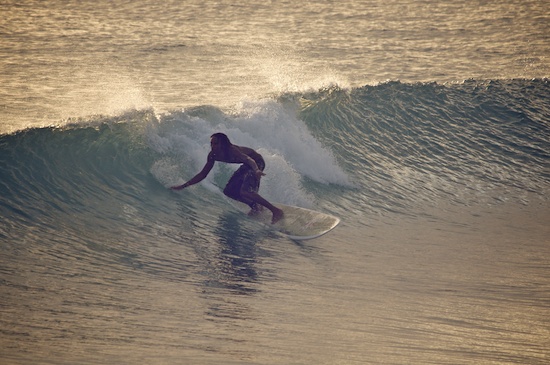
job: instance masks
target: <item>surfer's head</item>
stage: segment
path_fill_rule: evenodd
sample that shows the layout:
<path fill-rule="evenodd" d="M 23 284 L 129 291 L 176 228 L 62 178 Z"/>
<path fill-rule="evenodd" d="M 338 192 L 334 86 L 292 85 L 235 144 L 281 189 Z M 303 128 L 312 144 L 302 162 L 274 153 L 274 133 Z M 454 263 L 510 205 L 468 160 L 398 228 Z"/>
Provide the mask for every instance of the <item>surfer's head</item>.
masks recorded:
<path fill-rule="evenodd" d="M 226 134 L 220 133 L 216 133 L 212 135 L 211 136 L 211 145 L 213 150 L 217 144 L 223 150 L 227 150 L 231 145 L 231 143 L 229 139 Z"/>

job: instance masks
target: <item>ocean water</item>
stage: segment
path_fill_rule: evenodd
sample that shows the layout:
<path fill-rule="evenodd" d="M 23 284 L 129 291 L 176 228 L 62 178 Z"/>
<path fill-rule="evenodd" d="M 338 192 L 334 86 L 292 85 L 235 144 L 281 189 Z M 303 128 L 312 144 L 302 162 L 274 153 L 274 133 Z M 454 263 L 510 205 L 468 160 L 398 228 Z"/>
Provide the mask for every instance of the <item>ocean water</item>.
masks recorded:
<path fill-rule="evenodd" d="M 157 1 L 2 1 L 0 52 L 0 215 L 0 363 L 12 364 L 546 364 L 550 358 L 550 91 L 549 79 L 550 9 L 544 1 L 344 1 L 339 2 Z M 307 207 L 336 215 L 343 221 L 334 231 L 316 240 L 295 242 L 248 218 L 220 192 L 236 166 L 218 164 L 204 182 L 177 193 L 168 188 L 188 180 L 205 164 L 210 134 L 224 131 L 235 144 L 250 146 L 263 154 L 267 165 L 260 193 L 270 201 Z"/>

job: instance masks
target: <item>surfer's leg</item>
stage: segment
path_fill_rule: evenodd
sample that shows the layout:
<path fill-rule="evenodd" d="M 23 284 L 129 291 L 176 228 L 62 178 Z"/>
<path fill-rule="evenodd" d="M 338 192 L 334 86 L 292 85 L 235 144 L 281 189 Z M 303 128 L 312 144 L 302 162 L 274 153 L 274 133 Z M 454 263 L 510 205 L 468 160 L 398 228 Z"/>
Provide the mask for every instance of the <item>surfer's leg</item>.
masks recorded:
<path fill-rule="evenodd" d="M 243 184 L 247 171 L 241 166 L 233 175 L 228 182 L 224 188 L 223 193 L 227 196 L 233 199 L 241 202 L 250 206 L 254 208 L 255 203 L 249 199 L 246 198 L 241 195 L 241 188 Z"/>
<path fill-rule="evenodd" d="M 257 193 L 253 192 L 241 191 L 241 196 L 257 204 L 259 204 L 267 208 L 271 211 L 273 215 L 272 219 L 272 223 L 275 223 L 283 218 L 284 214 L 282 210 L 276 207 L 270 203 L 265 199 Z"/>
<path fill-rule="evenodd" d="M 240 196 L 245 199 L 253 202 L 257 206 L 255 207 L 251 204 L 252 210 L 249 214 L 253 214 L 258 211 L 257 205 L 261 205 L 269 209 L 273 214 L 272 223 L 275 223 L 283 218 L 283 211 L 270 203 L 265 199 L 261 196 L 258 193 L 260 182 L 256 177 L 254 173 L 250 169 L 250 173 L 246 174 L 242 185 L 240 191 Z"/>

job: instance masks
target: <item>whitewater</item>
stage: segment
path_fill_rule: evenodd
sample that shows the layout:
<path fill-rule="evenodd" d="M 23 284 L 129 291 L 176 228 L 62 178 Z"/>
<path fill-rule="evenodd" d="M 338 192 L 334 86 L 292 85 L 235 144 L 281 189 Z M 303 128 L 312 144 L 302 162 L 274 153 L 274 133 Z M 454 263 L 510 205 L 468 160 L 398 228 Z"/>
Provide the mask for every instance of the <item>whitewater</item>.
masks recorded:
<path fill-rule="evenodd" d="M 7 364 L 546 364 L 550 358 L 550 88 L 549 81 L 550 11 L 543 1 L 456 2 L 416 1 L 268 2 L 47 1 L 2 1 L 0 53 L 0 253 L 0 361 Z M 340 217 L 338 228 L 319 239 L 297 243 L 250 219 L 221 191 L 237 166 L 217 163 L 205 181 L 179 192 L 168 189 L 193 177 L 205 164 L 211 133 L 225 132 L 235 144 L 255 148 L 267 161 L 259 192 L 270 201 L 316 209 Z"/>

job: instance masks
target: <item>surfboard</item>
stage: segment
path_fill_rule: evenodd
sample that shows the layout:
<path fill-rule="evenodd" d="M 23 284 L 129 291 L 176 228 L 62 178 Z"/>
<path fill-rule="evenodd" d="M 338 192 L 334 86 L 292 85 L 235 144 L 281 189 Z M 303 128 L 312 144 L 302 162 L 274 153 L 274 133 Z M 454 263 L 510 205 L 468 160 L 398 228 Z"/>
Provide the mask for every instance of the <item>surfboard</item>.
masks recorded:
<path fill-rule="evenodd" d="M 339 224 L 340 219 L 332 215 L 304 208 L 276 203 L 278 204 L 273 204 L 284 211 L 284 218 L 274 224 L 271 224 L 272 215 L 270 211 L 264 208 L 260 213 L 251 217 L 252 218 L 268 225 L 293 240 L 307 240 L 319 237 L 329 232 Z"/>

